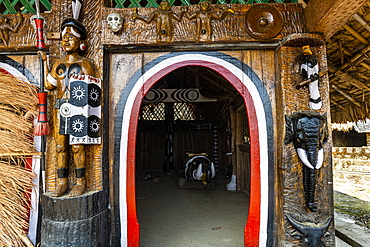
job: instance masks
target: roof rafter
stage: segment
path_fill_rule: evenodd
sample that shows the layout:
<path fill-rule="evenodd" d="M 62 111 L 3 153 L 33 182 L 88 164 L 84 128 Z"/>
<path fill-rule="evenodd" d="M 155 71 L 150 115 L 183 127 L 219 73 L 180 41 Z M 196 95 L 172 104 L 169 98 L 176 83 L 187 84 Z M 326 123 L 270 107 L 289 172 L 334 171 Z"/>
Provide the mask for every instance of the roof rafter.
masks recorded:
<path fill-rule="evenodd" d="M 345 80 L 352 85 L 358 88 L 359 89 L 364 89 L 370 91 L 370 87 L 369 87 L 360 81 L 354 78 L 348 74 L 336 68 L 332 65 L 328 64 L 329 71 L 334 75 L 329 78 L 332 80 L 333 80 L 341 78 Z"/>
<path fill-rule="evenodd" d="M 337 87 L 336 85 L 332 84 L 329 85 L 335 90 L 341 94 L 355 105 L 361 108 L 361 104 L 360 104 L 349 95 L 345 92 Z"/>

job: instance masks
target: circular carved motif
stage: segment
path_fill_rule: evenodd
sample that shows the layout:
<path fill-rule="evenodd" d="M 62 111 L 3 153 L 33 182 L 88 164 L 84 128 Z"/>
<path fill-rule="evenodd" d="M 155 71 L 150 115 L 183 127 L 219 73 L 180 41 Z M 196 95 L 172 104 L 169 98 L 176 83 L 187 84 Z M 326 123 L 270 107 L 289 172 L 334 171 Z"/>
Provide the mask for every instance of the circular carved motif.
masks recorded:
<path fill-rule="evenodd" d="M 279 34 L 283 27 L 283 17 L 279 10 L 274 7 L 270 5 L 253 5 L 247 12 L 245 18 L 245 23 L 247 32 L 254 38 L 259 39 L 270 39 L 275 37 Z"/>

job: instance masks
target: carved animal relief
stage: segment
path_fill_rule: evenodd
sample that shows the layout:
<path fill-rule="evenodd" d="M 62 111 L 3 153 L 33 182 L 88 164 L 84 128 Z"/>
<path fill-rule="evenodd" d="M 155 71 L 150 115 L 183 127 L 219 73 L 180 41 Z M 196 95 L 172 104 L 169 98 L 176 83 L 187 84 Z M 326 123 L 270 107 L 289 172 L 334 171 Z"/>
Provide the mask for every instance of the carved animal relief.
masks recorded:
<path fill-rule="evenodd" d="M 210 183 L 213 178 L 214 178 L 216 174 L 214 165 L 206 156 L 202 155 L 195 155 L 197 156 L 190 157 L 186 160 L 185 165 L 185 175 L 187 180 L 191 182 L 197 180 L 201 181 L 204 184 Z"/>
<path fill-rule="evenodd" d="M 304 164 L 303 169 L 303 180 L 305 195 L 306 205 L 309 210 L 314 212 L 317 211 L 317 207 L 314 202 L 316 178 L 316 171 L 322 166 L 324 157 L 324 151 L 323 146 L 327 140 L 327 132 L 326 117 L 314 112 L 298 112 L 286 117 L 286 131 L 285 144 L 288 144 L 292 142 L 301 161 Z"/>
<path fill-rule="evenodd" d="M 298 239 L 302 239 L 303 245 L 303 246 L 312 247 L 318 247 L 322 246 L 322 239 L 327 231 L 329 226 L 332 219 L 332 217 L 331 216 L 327 217 L 324 221 L 318 223 L 308 222 L 300 222 L 286 215 L 286 217 L 291 224 L 295 230 L 292 235 L 293 237 Z"/>

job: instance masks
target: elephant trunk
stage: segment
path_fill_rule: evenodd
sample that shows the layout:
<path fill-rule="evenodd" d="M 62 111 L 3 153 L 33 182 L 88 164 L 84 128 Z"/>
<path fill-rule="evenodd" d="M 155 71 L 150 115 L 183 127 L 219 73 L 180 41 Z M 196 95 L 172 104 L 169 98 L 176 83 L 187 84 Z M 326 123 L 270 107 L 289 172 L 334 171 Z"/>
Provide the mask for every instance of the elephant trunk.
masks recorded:
<path fill-rule="evenodd" d="M 317 211 L 317 207 L 315 204 L 315 193 L 316 175 L 316 171 L 315 169 L 311 169 L 307 167 L 304 167 L 303 170 L 303 182 L 305 195 L 305 199 L 306 205 L 309 210 L 313 212 L 315 212 Z"/>
<path fill-rule="evenodd" d="M 305 165 L 303 169 L 303 180 L 305 195 L 306 206 L 310 211 L 315 212 L 317 211 L 317 207 L 314 202 L 315 200 L 315 194 L 316 174 L 316 170 L 320 168 L 322 164 L 323 160 L 323 148 L 319 149 L 319 144 L 311 142 L 306 145 L 307 150 L 301 151 L 298 152 L 302 161 Z"/>

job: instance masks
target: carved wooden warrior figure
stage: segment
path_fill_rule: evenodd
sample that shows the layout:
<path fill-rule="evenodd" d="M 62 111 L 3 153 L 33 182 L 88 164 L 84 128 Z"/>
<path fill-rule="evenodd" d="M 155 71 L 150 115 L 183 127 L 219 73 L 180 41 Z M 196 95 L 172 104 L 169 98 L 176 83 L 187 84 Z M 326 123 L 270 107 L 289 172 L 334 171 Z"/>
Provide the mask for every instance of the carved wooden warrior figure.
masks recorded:
<path fill-rule="evenodd" d="M 211 23 L 213 19 L 220 20 L 224 19 L 227 14 L 230 13 L 234 13 L 234 11 L 230 9 L 227 9 L 227 11 L 222 12 L 221 15 L 217 15 L 214 11 L 211 11 L 211 3 L 208 1 L 203 1 L 199 3 L 199 10 L 194 13 L 190 16 L 187 12 L 186 14 L 188 19 L 191 20 L 196 19 L 196 39 L 202 41 L 211 41 L 212 37 L 212 32 Z"/>
<path fill-rule="evenodd" d="M 183 13 L 179 16 L 171 10 L 171 7 L 168 1 L 162 1 L 159 5 L 157 10 L 153 11 L 151 15 L 147 18 L 139 15 L 136 13 L 132 13 L 132 17 L 135 21 L 136 19 L 141 20 L 147 23 L 151 23 L 152 21 L 156 21 L 156 26 L 157 42 L 171 42 L 172 40 L 172 19 L 173 19 L 179 22 L 182 18 Z"/>
<path fill-rule="evenodd" d="M 309 45 L 305 46 L 303 46 L 302 49 L 304 57 L 303 61 L 301 65 L 301 72 L 303 79 L 310 79 L 311 81 L 309 84 L 310 102 L 309 104 L 311 109 L 316 110 L 320 109 L 322 106 L 322 100 L 320 96 L 319 87 L 319 66 L 317 61 L 312 54 L 312 52 Z"/>
<path fill-rule="evenodd" d="M 70 132 L 82 133 L 87 123 L 79 119 L 77 120 L 72 117 L 74 111 L 81 111 L 81 109 L 72 104 L 73 100 L 80 100 L 89 93 L 83 85 L 83 81 L 95 80 L 95 67 L 93 61 L 79 54 L 80 51 L 86 48 L 82 41 L 87 37 L 86 28 L 77 20 L 72 18 L 68 18 L 63 21 L 61 28 L 62 32 L 62 48 L 67 54 L 56 61 L 49 73 L 46 66 L 47 79 L 45 83 L 45 88 L 56 91 L 55 110 L 53 115 L 54 133 L 54 137 L 56 148 L 56 153 L 57 171 L 58 179 L 56 189 L 51 195 L 57 197 L 65 194 L 68 190 L 69 156 L 70 144 L 71 148 L 77 181 L 68 195 L 73 197 L 83 194 L 86 188 L 85 171 L 86 167 L 85 162 L 85 149 L 83 144 L 89 144 L 86 138 L 81 138 L 77 142 L 77 137 Z M 79 81 L 79 86 L 72 86 L 76 81 Z M 43 54 L 44 60 L 46 59 L 45 53 Z M 79 116 L 84 115 L 80 112 Z"/>
<path fill-rule="evenodd" d="M 286 117 L 286 131 L 285 144 L 292 142 L 303 165 L 303 181 L 306 205 L 309 210 L 314 212 L 317 211 L 317 207 L 314 202 L 316 178 L 316 171 L 323 165 L 324 153 L 323 144 L 325 144 L 327 140 L 327 134 L 326 117 L 314 112 L 298 112 Z"/>

